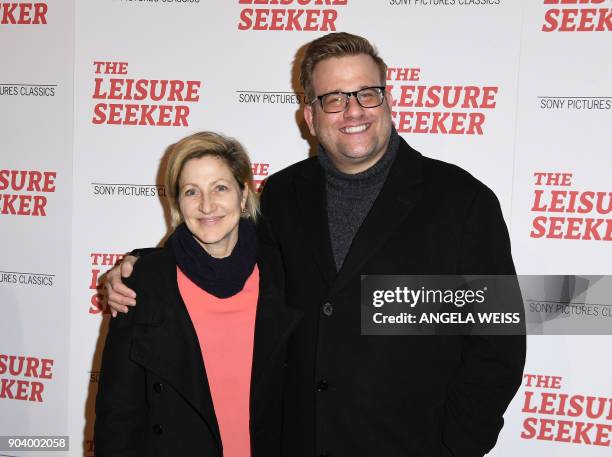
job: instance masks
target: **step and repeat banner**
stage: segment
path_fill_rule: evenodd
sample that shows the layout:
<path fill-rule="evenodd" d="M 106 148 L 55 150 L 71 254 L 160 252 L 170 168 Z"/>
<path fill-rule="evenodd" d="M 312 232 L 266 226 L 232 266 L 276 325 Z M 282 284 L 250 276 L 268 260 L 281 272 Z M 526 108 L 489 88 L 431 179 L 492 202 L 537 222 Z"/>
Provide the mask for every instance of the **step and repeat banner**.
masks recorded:
<path fill-rule="evenodd" d="M 387 84 L 394 98 L 393 119 L 398 132 L 422 154 L 460 165 L 496 192 L 510 230 L 518 273 L 567 275 L 569 300 L 579 293 L 580 277 L 612 274 L 612 164 L 610 144 L 612 117 L 612 1 L 608 0 L 148 0 L 47 0 L 39 2 L 0 2 L 0 268 L 0 435 L 69 436 L 69 456 L 93 456 L 92 429 L 101 355 L 109 320 L 99 287 L 105 273 L 132 248 L 159 245 L 169 233 L 169 216 L 162 174 L 168 145 L 193 132 L 212 129 L 237 138 L 249 149 L 256 182 L 315 152 L 302 117 L 304 94 L 298 82 L 297 65 L 306 43 L 333 30 L 361 34 L 375 44 L 388 65 Z M 492 456 L 608 456 L 612 445 L 612 370 L 608 361 L 611 336 L 530 336 L 524 382 L 506 414 L 506 423 Z M 593 314 L 588 296 L 578 306 L 564 307 L 567 312 Z M 599 306 L 597 319 L 612 319 L 612 300 Z M 22 456 L 30 452 L 3 449 L 0 454 Z"/>
<path fill-rule="evenodd" d="M 34 3 L 0 2 L 0 342 L 0 435 L 68 435 L 70 374 L 71 282 L 71 252 L 73 179 L 74 23 L 74 5 L 68 1 Z M 4 448 L 0 452 L 4 455 L 24 455 Z"/>

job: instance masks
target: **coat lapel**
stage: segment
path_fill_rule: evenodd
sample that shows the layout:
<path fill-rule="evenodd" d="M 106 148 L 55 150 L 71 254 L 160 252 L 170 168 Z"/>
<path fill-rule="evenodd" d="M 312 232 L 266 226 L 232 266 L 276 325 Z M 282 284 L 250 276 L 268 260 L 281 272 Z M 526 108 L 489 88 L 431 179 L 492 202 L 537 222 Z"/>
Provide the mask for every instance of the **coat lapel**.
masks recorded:
<path fill-rule="evenodd" d="M 380 250 L 388 239 L 406 219 L 409 215 L 411 210 L 422 197 L 422 189 L 419 185 L 423 180 L 423 175 L 421 155 L 413 149 L 402 139 L 394 162 L 383 186 L 371 209 L 356 234 L 340 271 L 332 287 L 332 295 L 340 290 L 357 276 L 367 273 L 361 270 L 366 261 Z"/>
<path fill-rule="evenodd" d="M 221 440 L 198 338 L 179 291 L 176 279 L 176 265 L 173 256 L 168 246 L 163 251 L 163 261 L 159 271 L 159 278 L 152 282 L 152 297 L 159 297 L 159 302 L 147 303 L 146 310 L 134 316 L 134 324 L 144 324 L 143 330 L 134 337 L 131 353 L 132 359 L 163 379 L 185 398 L 208 424 L 219 444 Z"/>
<path fill-rule="evenodd" d="M 331 286 L 336 278 L 336 268 L 331 247 L 326 206 L 325 182 L 324 173 L 318 163 L 312 163 L 312 166 L 306 169 L 296 177 L 295 183 L 300 215 L 307 215 L 300 218 L 300 223 L 304 223 L 305 241 L 310 246 L 310 250 L 326 282 Z"/>

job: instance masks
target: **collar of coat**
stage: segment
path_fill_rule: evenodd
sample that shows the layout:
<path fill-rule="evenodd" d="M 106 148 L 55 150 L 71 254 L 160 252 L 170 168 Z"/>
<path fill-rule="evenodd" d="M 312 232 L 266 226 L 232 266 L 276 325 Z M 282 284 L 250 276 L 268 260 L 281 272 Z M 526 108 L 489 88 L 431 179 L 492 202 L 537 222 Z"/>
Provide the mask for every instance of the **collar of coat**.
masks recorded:
<path fill-rule="evenodd" d="M 316 159 L 305 162 L 295 179 L 296 191 L 300 213 L 308 216 L 303 219 L 316 261 L 331 289 L 330 296 L 342 289 L 353 279 L 361 274 L 361 268 L 368 259 L 378 251 L 394 231 L 409 215 L 411 210 L 422 197 L 422 184 L 425 178 L 424 173 L 423 156 L 400 138 L 399 149 L 383 186 L 371 209 L 356 234 L 341 269 L 337 273 L 333 258 L 326 212 L 325 179 L 325 172 Z"/>

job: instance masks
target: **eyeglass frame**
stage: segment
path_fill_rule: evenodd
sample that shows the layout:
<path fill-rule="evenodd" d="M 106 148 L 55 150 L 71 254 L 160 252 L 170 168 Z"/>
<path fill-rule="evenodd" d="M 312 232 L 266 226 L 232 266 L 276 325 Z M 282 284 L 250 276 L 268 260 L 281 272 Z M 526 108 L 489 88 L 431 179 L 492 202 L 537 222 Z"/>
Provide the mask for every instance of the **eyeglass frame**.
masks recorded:
<path fill-rule="evenodd" d="M 322 110 L 325 114 L 334 114 L 346 111 L 351 97 L 354 97 L 359 105 L 361 107 L 365 109 L 374 108 L 378 107 L 382 105 L 385 99 L 386 87 L 384 86 L 368 86 L 370 87 L 365 87 L 356 91 L 349 92 L 341 91 L 334 91 L 326 93 L 321 95 L 315 96 L 315 99 L 310 102 L 310 106 L 318 100 Z M 323 103 L 323 98 L 327 96 L 334 94 L 342 94 L 346 96 L 346 102 L 344 108 L 338 111 L 329 112 L 324 110 Z M 366 107 L 362 105 L 357 95 L 360 92 L 369 89 L 376 89 L 380 90 L 381 99 L 379 104 L 374 106 Z"/>

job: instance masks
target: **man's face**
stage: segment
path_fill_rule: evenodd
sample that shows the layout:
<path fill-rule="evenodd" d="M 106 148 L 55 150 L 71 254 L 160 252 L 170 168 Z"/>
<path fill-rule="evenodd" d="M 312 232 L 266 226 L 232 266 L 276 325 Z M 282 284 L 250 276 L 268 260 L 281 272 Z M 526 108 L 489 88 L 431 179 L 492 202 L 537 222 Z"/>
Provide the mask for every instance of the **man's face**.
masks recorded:
<path fill-rule="evenodd" d="M 381 158 L 387 147 L 391 129 L 391 113 L 392 99 L 388 91 L 381 106 L 373 108 L 362 108 L 354 97 L 350 97 L 346 111 L 331 114 L 323 112 L 319 100 L 305 107 L 304 115 L 310 131 L 324 147 L 336 167 L 344 173 L 354 174 L 368 169 Z M 385 86 L 385 81 L 380 81 L 379 70 L 373 59 L 365 53 L 353 56 L 334 57 L 323 60 L 315 66 L 312 77 L 313 90 L 316 96 L 336 91 L 353 92 L 369 86 Z"/>

